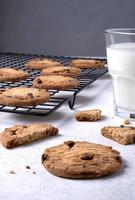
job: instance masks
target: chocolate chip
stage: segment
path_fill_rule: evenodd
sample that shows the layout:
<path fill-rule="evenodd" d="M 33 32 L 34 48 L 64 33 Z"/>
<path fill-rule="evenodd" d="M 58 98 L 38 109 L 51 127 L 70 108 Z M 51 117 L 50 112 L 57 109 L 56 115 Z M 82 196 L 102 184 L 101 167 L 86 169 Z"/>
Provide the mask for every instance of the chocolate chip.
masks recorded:
<path fill-rule="evenodd" d="M 81 158 L 83 160 L 89 160 L 93 159 L 93 155 L 88 154 L 84 154 Z"/>
<path fill-rule="evenodd" d="M 37 79 L 37 83 L 40 84 L 42 83 L 41 79 Z"/>
<path fill-rule="evenodd" d="M 11 135 L 18 135 L 16 133 L 16 129 L 15 131 L 11 131 L 10 134 Z"/>
<path fill-rule="evenodd" d="M 120 125 L 121 129 L 122 128 L 126 127 L 124 125 Z"/>
<path fill-rule="evenodd" d="M 31 169 L 30 166 L 29 167 L 27 164 L 26 169 Z"/>
<path fill-rule="evenodd" d="M 41 160 L 42 158 L 42 163 L 46 160 L 48 159 L 48 155 L 47 154 L 43 154 Z"/>
<path fill-rule="evenodd" d="M 7 90 L 4 89 L 0 89 L 0 94 L 1 94 Z"/>
<path fill-rule="evenodd" d="M 0 89 L 0 92 L 2 92 L 6 91 L 6 89 Z"/>
<path fill-rule="evenodd" d="M 28 93 L 27 96 L 31 98 L 33 98 L 34 97 L 32 93 Z"/>
<path fill-rule="evenodd" d="M 121 163 L 121 157 L 119 156 L 117 156 L 116 159 L 118 161 Z"/>
<path fill-rule="evenodd" d="M 27 128 L 28 127 L 24 125 L 23 128 Z"/>
<path fill-rule="evenodd" d="M 86 121 L 87 121 L 87 117 L 83 116 L 82 115 L 81 120 Z"/>
<path fill-rule="evenodd" d="M 69 146 L 69 148 L 72 148 L 75 144 L 75 142 L 73 141 L 68 141 L 63 144 L 65 144 Z"/>

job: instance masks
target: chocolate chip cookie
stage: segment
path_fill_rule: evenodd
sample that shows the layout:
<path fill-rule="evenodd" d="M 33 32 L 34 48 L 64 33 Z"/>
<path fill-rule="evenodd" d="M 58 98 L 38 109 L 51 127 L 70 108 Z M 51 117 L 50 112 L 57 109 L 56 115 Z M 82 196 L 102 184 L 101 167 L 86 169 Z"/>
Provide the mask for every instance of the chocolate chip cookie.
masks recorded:
<path fill-rule="evenodd" d="M 130 144 L 135 143 L 135 127 L 121 125 L 120 127 L 114 126 L 107 126 L 102 128 L 101 130 L 101 134 L 106 137 L 115 141 L 121 144 L 126 145 Z"/>
<path fill-rule="evenodd" d="M 0 82 L 11 81 L 26 80 L 29 76 L 27 72 L 25 71 L 20 70 L 12 68 L 6 67 L 2 68 L 4 67 L 0 68 Z"/>
<path fill-rule="evenodd" d="M 61 63 L 60 63 L 56 61 L 51 60 L 53 59 L 44 58 L 40 59 L 42 58 L 36 58 L 38 59 L 33 59 L 28 61 L 25 63 L 25 67 L 32 69 L 39 69 L 40 70 L 48 67 L 61 66 Z"/>
<path fill-rule="evenodd" d="M 13 106 L 17 107 L 22 106 L 33 106 L 44 103 L 48 101 L 50 96 L 48 92 L 45 90 L 41 90 L 36 88 L 24 87 L 14 87 L 16 88 L 2 89 L 0 91 L 0 104 L 6 105 L 9 106 Z"/>
<path fill-rule="evenodd" d="M 49 136 L 53 136 L 57 134 L 58 134 L 58 129 L 51 125 L 52 124 L 38 123 L 32 123 L 34 124 L 26 125 L 16 125 L 12 127 L 8 128 L 5 129 L 0 135 L 0 141 L 2 145 L 6 148 L 11 148 L 22 145 L 23 144 L 27 144 L 41 139 L 45 138 Z"/>
<path fill-rule="evenodd" d="M 90 110 L 82 111 L 76 113 L 75 116 L 76 120 L 79 121 L 97 121 L 101 119 L 101 110 L 99 109 L 94 109 Z"/>
<path fill-rule="evenodd" d="M 82 179 L 97 178 L 115 173 L 116 172 L 121 168 L 122 164 L 122 160 L 119 152 L 115 150 L 112 149 L 112 147 L 108 147 L 103 145 L 86 142 L 80 142 L 68 141 L 61 145 L 56 146 L 49 148 L 45 150 L 42 156 L 42 163 L 45 168 L 46 169 L 51 173 L 57 176 L 63 177 L 65 178 Z"/>
<path fill-rule="evenodd" d="M 43 75 L 59 75 L 72 77 L 76 77 L 80 75 L 81 71 L 79 68 L 71 67 L 57 66 L 58 67 L 54 67 L 43 69 L 42 72 Z"/>
<path fill-rule="evenodd" d="M 56 90 L 70 89 L 78 86 L 79 85 L 79 81 L 73 78 L 64 76 L 56 76 L 50 75 L 52 76 L 42 76 L 36 77 L 34 81 L 33 82 L 33 86 L 37 88 L 50 89 L 58 89 Z"/>
<path fill-rule="evenodd" d="M 105 62 L 103 61 L 92 59 L 75 59 L 71 61 L 70 64 L 72 67 L 82 68 L 87 69 L 95 68 L 99 68 L 104 66 Z"/>

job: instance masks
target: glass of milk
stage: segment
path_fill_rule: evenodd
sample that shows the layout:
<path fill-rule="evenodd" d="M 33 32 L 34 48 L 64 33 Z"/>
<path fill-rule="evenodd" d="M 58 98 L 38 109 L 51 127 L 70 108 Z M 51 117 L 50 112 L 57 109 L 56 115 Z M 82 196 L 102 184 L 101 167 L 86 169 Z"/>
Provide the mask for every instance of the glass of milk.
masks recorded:
<path fill-rule="evenodd" d="M 122 117 L 131 119 L 135 119 L 135 28 L 133 29 L 109 29 L 105 31 L 106 44 L 107 58 L 109 72 L 111 75 L 113 83 L 114 102 L 115 108 L 115 114 Z"/>

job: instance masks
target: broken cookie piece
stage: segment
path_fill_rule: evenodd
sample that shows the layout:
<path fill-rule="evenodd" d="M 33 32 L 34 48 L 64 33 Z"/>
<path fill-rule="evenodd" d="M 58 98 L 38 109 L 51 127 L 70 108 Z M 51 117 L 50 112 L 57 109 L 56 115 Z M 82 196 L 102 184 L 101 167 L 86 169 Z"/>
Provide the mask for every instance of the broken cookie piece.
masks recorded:
<path fill-rule="evenodd" d="M 0 135 L 0 141 L 2 145 L 6 148 L 11 148 L 22 145 L 23 144 L 27 144 L 44 138 L 58 134 L 58 129 L 51 125 L 52 124 L 40 123 L 32 123 L 34 124 L 26 125 L 16 125 L 13 127 L 8 128 L 3 131 Z M 28 170 L 28 165 L 27 168 Z"/>
<path fill-rule="evenodd" d="M 77 112 L 75 115 L 76 120 L 79 121 L 96 121 L 101 119 L 101 110 L 99 109 L 91 109 L 93 110 L 88 110 Z"/>
<path fill-rule="evenodd" d="M 122 144 L 126 145 L 131 144 L 135 142 L 135 127 L 121 125 L 120 127 L 114 126 L 107 126 L 102 128 L 101 130 L 101 134 L 106 137 L 115 141 L 121 144 Z"/>

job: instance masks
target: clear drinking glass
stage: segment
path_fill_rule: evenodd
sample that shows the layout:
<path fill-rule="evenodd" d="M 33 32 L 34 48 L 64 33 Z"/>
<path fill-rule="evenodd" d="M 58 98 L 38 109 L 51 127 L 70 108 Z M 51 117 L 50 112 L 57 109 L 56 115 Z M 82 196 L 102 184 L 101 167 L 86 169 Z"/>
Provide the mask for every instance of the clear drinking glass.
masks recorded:
<path fill-rule="evenodd" d="M 114 103 L 115 114 L 122 117 L 131 119 L 135 119 L 135 28 L 131 29 L 107 29 L 105 32 L 107 59 L 107 60 L 109 72 L 111 75 L 113 83 Z"/>

